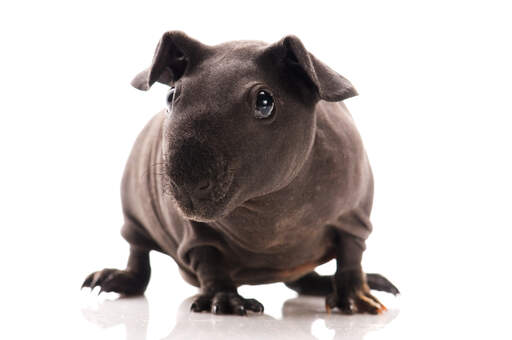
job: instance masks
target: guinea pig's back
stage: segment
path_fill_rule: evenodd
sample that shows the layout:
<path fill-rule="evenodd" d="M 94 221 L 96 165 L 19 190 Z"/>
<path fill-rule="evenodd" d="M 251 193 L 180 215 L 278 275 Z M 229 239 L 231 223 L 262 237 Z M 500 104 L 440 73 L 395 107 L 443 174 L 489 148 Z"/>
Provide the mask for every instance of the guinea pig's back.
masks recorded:
<path fill-rule="evenodd" d="M 322 136 L 323 142 L 319 152 L 330 156 L 333 166 L 329 169 L 333 173 L 337 173 L 343 188 L 339 194 L 330 201 L 336 201 L 338 213 L 335 219 L 331 219 L 329 223 L 341 229 L 362 239 L 366 239 L 371 232 L 372 226 L 369 220 L 373 198 L 373 178 L 368 158 L 362 140 L 351 115 L 343 102 L 327 102 L 321 101 L 317 106 L 317 136 Z M 354 224 L 350 221 L 359 221 Z"/>

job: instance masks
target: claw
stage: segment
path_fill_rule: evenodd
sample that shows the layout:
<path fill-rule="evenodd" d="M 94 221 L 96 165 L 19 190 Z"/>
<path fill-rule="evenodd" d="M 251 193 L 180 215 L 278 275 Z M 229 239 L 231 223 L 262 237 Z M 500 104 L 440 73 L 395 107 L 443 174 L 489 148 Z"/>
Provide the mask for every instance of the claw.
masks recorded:
<path fill-rule="evenodd" d="M 378 309 L 378 314 L 382 314 L 384 312 L 388 310 L 382 303 L 381 306 L 379 310 Z"/>
<path fill-rule="evenodd" d="M 258 313 L 263 313 L 264 311 L 264 306 L 261 304 L 259 304 L 255 309 L 251 309 L 255 312 Z"/>
<path fill-rule="evenodd" d="M 82 285 L 81 288 L 82 289 L 86 287 L 90 287 L 90 285 L 92 281 L 93 274 L 91 274 L 87 276 Z"/>
<path fill-rule="evenodd" d="M 370 297 L 364 295 L 360 295 L 357 297 L 368 305 L 378 310 L 379 309 L 380 309 L 382 305 L 376 298 Z"/>

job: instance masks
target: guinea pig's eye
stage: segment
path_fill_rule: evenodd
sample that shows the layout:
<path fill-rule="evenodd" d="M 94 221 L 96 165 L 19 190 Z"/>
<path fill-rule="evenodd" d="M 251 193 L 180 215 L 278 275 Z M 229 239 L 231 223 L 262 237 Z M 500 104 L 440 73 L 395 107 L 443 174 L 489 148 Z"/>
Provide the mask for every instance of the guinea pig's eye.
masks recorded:
<path fill-rule="evenodd" d="M 274 108 L 274 100 L 271 94 L 265 90 L 261 90 L 257 92 L 256 99 L 255 110 L 254 114 L 256 118 L 261 119 L 269 118 L 273 114 Z"/>
<path fill-rule="evenodd" d="M 172 111 L 173 104 L 175 92 L 175 87 L 171 87 L 167 95 L 166 99 L 167 113 L 171 113 Z"/>

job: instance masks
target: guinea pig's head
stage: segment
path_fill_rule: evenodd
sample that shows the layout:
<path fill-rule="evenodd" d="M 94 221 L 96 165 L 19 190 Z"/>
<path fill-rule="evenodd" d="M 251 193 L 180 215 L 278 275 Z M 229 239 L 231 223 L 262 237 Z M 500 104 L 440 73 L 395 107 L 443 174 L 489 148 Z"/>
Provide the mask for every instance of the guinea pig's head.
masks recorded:
<path fill-rule="evenodd" d="M 138 89 L 147 90 L 156 81 L 170 86 L 167 98 L 162 137 L 162 157 L 163 171 L 170 194 L 185 217 L 200 221 L 211 221 L 228 214 L 246 201 L 278 190 L 289 184 L 299 172 L 307 159 L 313 146 L 316 127 L 315 106 L 319 100 L 338 101 L 356 95 L 356 91 L 347 79 L 338 74 L 309 53 L 297 37 L 289 35 L 273 45 L 255 41 L 235 41 L 213 46 L 205 45 L 178 31 L 171 31 L 164 34 L 157 47 L 151 66 L 137 75 L 131 84 Z"/>

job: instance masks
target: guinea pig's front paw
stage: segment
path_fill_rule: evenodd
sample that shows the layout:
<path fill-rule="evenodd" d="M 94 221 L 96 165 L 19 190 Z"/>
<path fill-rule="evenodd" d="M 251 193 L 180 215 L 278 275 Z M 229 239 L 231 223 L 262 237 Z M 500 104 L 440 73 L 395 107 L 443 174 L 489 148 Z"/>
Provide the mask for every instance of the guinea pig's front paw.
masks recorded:
<path fill-rule="evenodd" d="M 378 314 L 388 309 L 370 293 L 370 290 L 364 279 L 364 273 L 360 270 L 349 270 L 336 274 L 334 278 L 334 289 L 332 293 L 326 297 L 326 309 L 329 314 L 333 308 L 338 308 L 341 312 L 345 314 L 363 313 Z"/>
<path fill-rule="evenodd" d="M 248 311 L 259 313 L 262 313 L 264 309 L 263 305 L 255 299 L 246 299 L 235 292 L 218 292 L 211 294 L 201 294 L 195 299 L 191 306 L 191 310 L 194 312 L 208 311 L 215 314 L 229 314 L 246 315 Z"/>
<path fill-rule="evenodd" d="M 130 271 L 106 268 L 100 271 L 94 272 L 87 276 L 82 285 L 82 288 L 87 287 L 93 289 L 99 285 L 100 289 L 99 294 L 102 292 L 115 292 L 127 296 L 143 294 L 147 285 L 149 277 L 148 279 L 143 275 L 138 275 L 135 273 Z"/>

